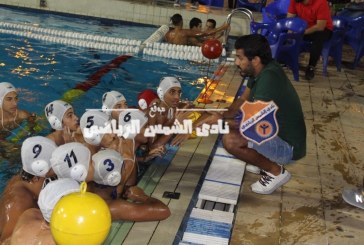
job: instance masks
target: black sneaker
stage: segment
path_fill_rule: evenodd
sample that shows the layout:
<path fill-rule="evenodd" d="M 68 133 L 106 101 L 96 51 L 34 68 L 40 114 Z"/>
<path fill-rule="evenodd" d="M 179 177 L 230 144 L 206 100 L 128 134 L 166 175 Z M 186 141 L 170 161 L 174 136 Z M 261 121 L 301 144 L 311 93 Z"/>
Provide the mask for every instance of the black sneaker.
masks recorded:
<path fill-rule="evenodd" d="M 314 78 L 315 74 L 314 71 L 315 73 L 314 69 L 316 69 L 312 66 L 309 66 L 306 68 L 305 75 L 306 80 L 312 80 Z"/>

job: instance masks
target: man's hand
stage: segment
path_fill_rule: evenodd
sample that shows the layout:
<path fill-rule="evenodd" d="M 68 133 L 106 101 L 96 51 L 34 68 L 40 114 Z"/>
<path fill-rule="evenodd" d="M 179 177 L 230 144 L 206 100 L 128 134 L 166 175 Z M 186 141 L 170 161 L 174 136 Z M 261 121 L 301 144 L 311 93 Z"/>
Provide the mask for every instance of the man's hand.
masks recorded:
<path fill-rule="evenodd" d="M 63 137 L 65 141 L 65 143 L 73 142 L 74 140 L 74 133 L 72 133 L 69 127 L 65 126 L 63 129 Z"/>

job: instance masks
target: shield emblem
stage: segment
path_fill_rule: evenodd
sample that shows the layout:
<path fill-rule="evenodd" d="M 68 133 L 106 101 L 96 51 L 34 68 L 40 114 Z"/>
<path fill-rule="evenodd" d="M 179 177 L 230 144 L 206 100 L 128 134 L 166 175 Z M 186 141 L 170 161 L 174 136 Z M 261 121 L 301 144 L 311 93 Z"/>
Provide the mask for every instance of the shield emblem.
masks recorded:
<path fill-rule="evenodd" d="M 242 119 L 240 125 L 239 130 L 242 136 L 248 140 L 253 142 L 259 145 L 275 137 L 279 130 L 278 124 L 276 118 L 276 113 L 279 107 L 272 101 L 267 102 L 258 100 L 254 102 L 244 102 L 240 109 L 241 109 L 242 113 Z"/>

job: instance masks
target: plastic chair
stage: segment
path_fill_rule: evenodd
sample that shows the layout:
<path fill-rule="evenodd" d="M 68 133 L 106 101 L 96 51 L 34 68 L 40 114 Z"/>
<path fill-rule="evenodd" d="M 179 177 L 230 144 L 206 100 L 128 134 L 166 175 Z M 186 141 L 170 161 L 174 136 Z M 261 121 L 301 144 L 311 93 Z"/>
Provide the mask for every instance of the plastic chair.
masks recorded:
<path fill-rule="evenodd" d="M 301 51 L 301 44 L 302 46 L 304 32 L 308 24 L 301 18 L 296 17 L 294 18 L 289 18 L 281 19 L 274 23 L 263 23 L 251 22 L 251 33 L 254 33 L 264 35 L 267 39 L 270 45 L 272 53 L 272 57 L 279 62 L 284 64 L 291 68 L 293 72 L 294 78 L 295 81 L 299 81 L 299 55 Z"/>
<path fill-rule="evenodd" d="M 333 18 L 333 27 L 334 25 L 332 37 L 327 41 L 324 44 L 323 49 L 321 53 L 323 60 L 323 73 L 326 77 L 327 75 L 327 70 L 328 60 L 329 56 L 333 57 L 334 59 L 335 64 L 337 68 L 337 71 L 341 71 L 342 51 L 343 44 L 345 36 L 347 25 L 346 26 L 346 21 L 342 18 L 336 16 L 334 17 Z"/>
<path fill-rule="evenodd" d="M 357 67 L 359 62 L 361 58 L 364 54 L 364 15 L 361 16 L 353 18 L 346 18 L 348 26 L 348 30 L 345 34 L 344 44 L 345 43 L 349 45 L 354 49 L 355 53 L 355 57 L 353 63 L 353 70 Z"/>
<path fill-rule="evenodd" d="M 246 8 L 253 11 L 260 12 L 261 12 L 262 8 L 265 7 L 267 0 L 259 0 L 259 1 L 255 3 L 251 2 L 248 1 L 250 0 L 238 0 L 236 4 L 236 8 Z"/>
<path fill-rule="evenodd" d="M 277 0 L 262 8 L 262 11 L 263 23 L 270 23 L 275 22 L 280 19 L 286 18 L 288 10 L 289 4 L 290 4 L 290 0 Z"/>
<path fill-rule="evenodd" d="M 218 7 L 223 7 L 224 5 L 224 1 L 222 0 L 199 0 L 199 3 L 203 5 Z"/>

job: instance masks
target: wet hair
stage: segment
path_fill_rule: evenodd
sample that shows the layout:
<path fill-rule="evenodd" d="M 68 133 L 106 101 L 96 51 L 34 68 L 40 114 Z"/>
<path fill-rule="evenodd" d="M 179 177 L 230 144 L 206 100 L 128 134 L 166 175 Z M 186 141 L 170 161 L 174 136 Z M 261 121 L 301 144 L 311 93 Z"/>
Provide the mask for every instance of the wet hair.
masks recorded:
<path fill-rule="evenodd" d="M 176 25 L 180 24 L 183 20 L 182 16 L 179 14 L 174 14 L 170 19 L 171 23 L 176 26 Z"/>
<path fill-rule="evenodd" d="M 262 64 L 265 65 L 267 64 L 273 59 L 270 46 L 266 38 L 263 36 L 259 34 L 253 34 L 249 35 L 245 35 L 237 39 L 235 43 L 235 49 L 243 49 L 244 51 L 244 55 L 250 60 L 252 60 L 257 55 L 260 59 Z"/>
<path fill-rule="evenodd" d="M 189 23 L 190 29 L 192 29 L 194 27 L 198 27 L 199 24 L 203 24 L 202 23 L 201 19 L 195 17 L 191 19 Z"/>
<path fill-rule="evenodd" d="M 206 23 L 207 22 L 209 22 L 213 24 L 213 28 L 216 28 L 216 21 L 213 19 L 207 19 Z"/>
<path fill-rule="evenodd" d="M 20 172 L 20 175 L 22 180 L 27 182 L 31 182 L 32 180 L 35 176 L 29 173 L 22 169 Z"/>

